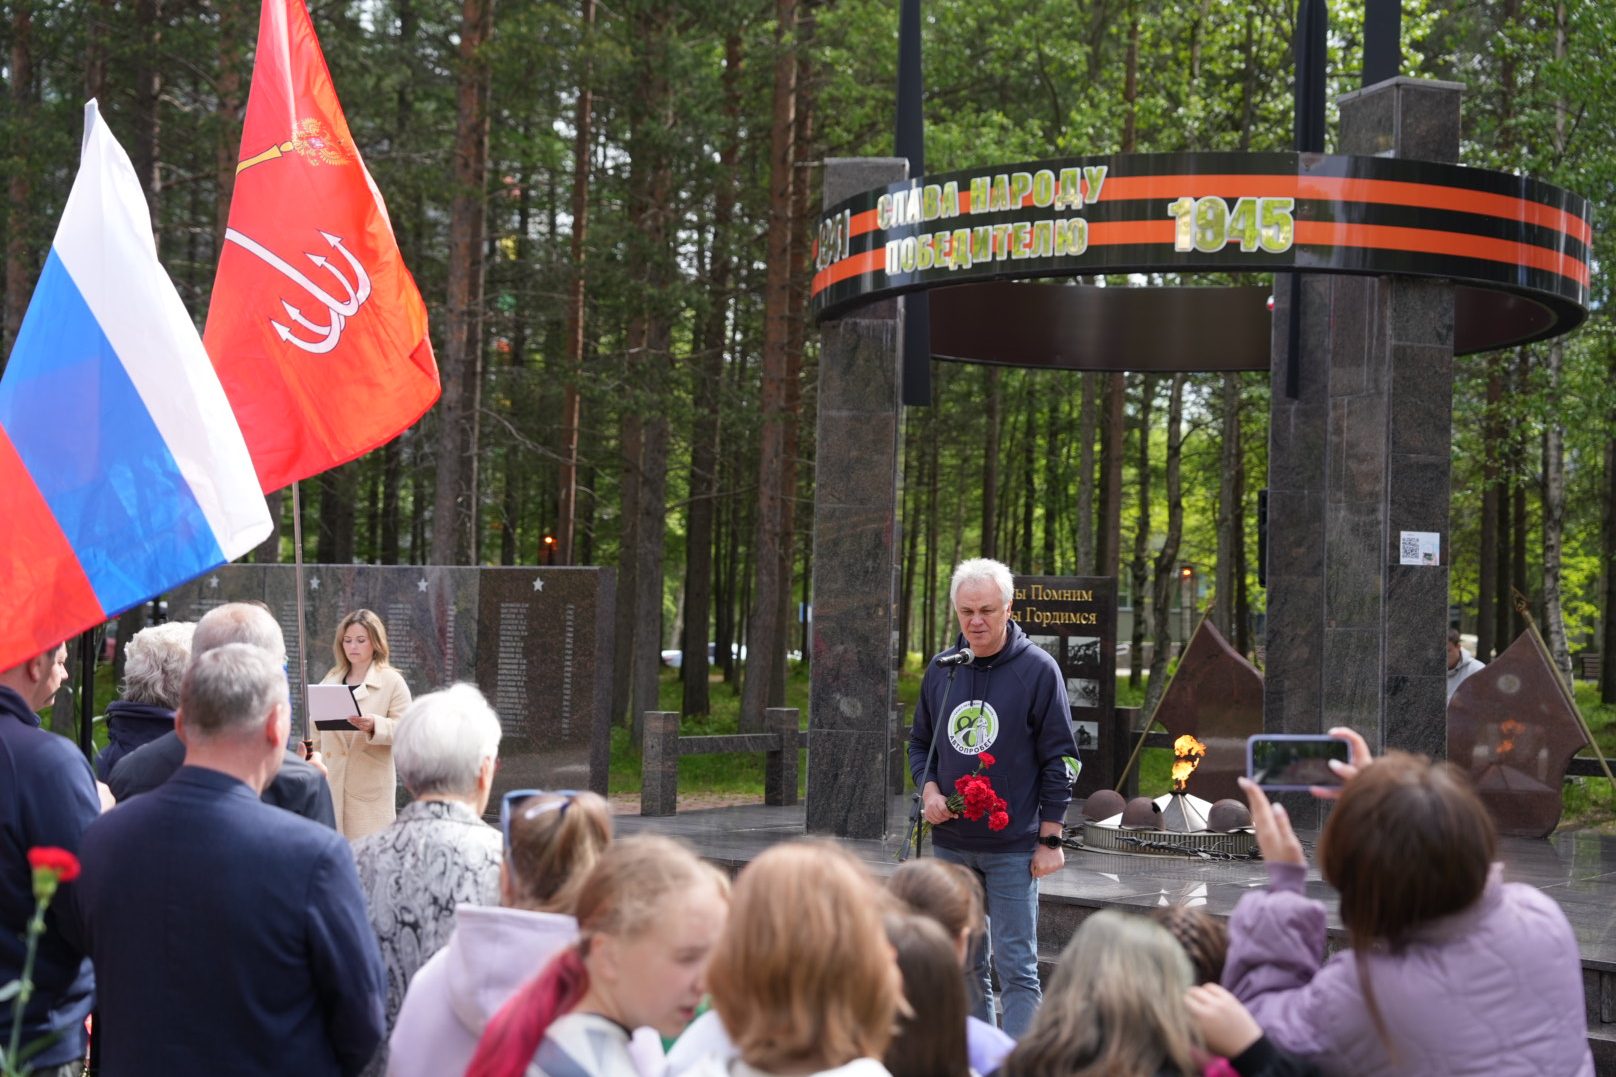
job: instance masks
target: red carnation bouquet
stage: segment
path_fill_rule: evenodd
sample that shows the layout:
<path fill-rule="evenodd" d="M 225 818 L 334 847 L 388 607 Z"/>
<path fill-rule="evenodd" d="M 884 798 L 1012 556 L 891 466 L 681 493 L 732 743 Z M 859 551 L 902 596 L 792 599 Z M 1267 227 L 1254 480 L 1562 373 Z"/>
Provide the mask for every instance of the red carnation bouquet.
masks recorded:
<path fill-rule="evenodd" d="M 1010 821 L 1007 802 L 996 793 L 986 772 L 997 761 L 990 753 L 984 752 L 978 756 L 977 770 L 955 780 L 955 792 L 948 797 L 946 802 L 949 809 L 971 821 L 977 821 L 986 816 L 990 830 L 999 831 L 1006 828 Z"/>
<path fill-rule="evenodd" d="M 1007 802 L 996 793 L 986 772 L 996 761 L 992 754 L 983 752 L 978 755 L 976 770 L 955 780 L 955 792 L 948 796 L 945 803 L 949 810 L 971 821 L 980 821 L 985 815 L 990 830 L 1001 831 L 1008 827 L 1010 820 Z M 920 843 L 930 825 L 919 812 L 919 796 L 917 792 L 915 812 L 904 846 L 898 855 L 900 860 L 907 856 L 907 850 L 912 847 L 919 853 Z"/>

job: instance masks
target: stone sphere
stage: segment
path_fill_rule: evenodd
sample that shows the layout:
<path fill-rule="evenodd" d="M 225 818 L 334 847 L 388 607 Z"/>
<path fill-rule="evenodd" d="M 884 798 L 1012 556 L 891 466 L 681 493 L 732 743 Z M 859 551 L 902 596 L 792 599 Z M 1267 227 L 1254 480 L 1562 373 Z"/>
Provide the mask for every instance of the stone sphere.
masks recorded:
<path fill-rule="evenodd" d="M 1110 818 L 1122 812 L 1125 806 L 1125 801 L 1121 794 L 1111 789 L 1101 789 L 1090 795 L 1084 802 L 1083 813 L 1086 820 L 1097 821 Z"/>
<path fill-rule="evenodd" d="M 1151 798 L 1142 796 L 1129 801 L 1122 815 L 1121 827 L 1133 829 L 1159 829 L 1161 818 L 1161 812 Z"/>
<path fill-rule="evenodd" d="M 1207 825 L 1208 829 L 1215 832 L 1226 833 L 1251 826 L 1251 815 L 1247 805 L 1235 799 L 1224 799 L 1216 802 L 1209 811 Z"/>

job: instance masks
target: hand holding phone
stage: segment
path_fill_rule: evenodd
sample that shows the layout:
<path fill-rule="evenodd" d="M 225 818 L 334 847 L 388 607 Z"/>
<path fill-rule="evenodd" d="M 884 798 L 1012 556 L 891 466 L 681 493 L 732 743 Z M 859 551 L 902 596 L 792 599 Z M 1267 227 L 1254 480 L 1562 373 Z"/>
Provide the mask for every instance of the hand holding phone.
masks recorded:
<path fill-rule="evenodd" d="M 1242 777 L 1236 780 L 1248 802 L 1260 852 L 1265 862 L 1306 865 L 1305 852 L 1290 823 L 1287 813 L 1282 804 L 1271 804 L 1261 788 L 1249 779 Z"/>
<path fill-rule="evenodd" d="M 1332 763 L 1345 768 L 1350 762 L 1351 747 L 1346 739 L 1329 735 L 1263 734 L 1250 737 L 1247 742 L 1247 778 L 1266 792 L 1299 792 L 1340 789 L 1347 778 Z"/>

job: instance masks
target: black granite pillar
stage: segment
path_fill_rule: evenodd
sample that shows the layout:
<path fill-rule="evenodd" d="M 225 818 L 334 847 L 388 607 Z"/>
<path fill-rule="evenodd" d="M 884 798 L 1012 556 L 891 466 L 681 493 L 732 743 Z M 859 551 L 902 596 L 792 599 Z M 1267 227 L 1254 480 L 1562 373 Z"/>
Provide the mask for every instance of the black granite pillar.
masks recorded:
<path fill-rule="evenodd" d="M 1288 399 L 1285 374 L 1292 278 L 1276 281 L 1269 468 L 1265 728 L 1306 734 L 1345 724 L 1362 731 L 1376 752 L 1393 746 L 1441 758 L 1445 753 L 1445 633 L 1447 626 L 1453 338 L 1452 287 L 1445 283 L 1402 277 L 1319 275 L 1303 277 L 1299 396 Z M 1459 148 L 1460 85 L 1396 78 L 1341 97 L 1340 153 L 1456 162 Z M 1402 565 L 1400 540 L 1405 532 L 1430 532 L 1440 536 L 1440 561 L 1434 565 Z"/>
<path fill-rule="evenodd" d="M 887 760 L 890 712 L 896 704 L 893 665 L 896 623 L 892 590 L 898 549 L 895 517 L 899 424 L 901 301 L 889 300 L 861 307 L 821 326 L 816 437 L 816 490 L 813 533 L 813 625 L 806 819 L 808 831 L 857 838 L 882 838 L 885 833 L 888 800 L 884 772 Z M 830 158 L 825 163 L 823 198 L 826 208 L 859 192 L 906 179 L 907 163 L 901 158 Z"/>

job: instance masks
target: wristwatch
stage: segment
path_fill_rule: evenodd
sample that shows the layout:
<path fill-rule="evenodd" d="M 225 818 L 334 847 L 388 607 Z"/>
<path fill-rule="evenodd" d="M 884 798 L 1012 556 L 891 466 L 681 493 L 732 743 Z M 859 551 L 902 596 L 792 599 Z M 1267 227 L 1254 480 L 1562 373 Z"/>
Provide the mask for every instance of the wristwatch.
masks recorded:
<path fill-rule="evenodd" d="M 1063 838 L 1059 835 L 1052 834 L 1040 836 L 1037 840 L 1039 844 L 1052 849 L 1057 849 L 1063 847 Z"/>

